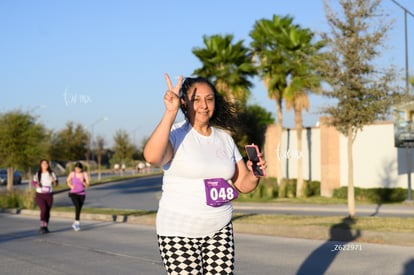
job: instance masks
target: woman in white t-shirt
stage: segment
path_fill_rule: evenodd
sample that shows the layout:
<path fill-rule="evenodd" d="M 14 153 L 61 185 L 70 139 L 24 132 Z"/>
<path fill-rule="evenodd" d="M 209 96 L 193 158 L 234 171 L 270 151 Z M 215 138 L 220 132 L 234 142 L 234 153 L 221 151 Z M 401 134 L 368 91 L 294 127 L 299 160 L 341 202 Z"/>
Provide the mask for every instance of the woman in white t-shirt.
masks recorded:
<path fill-rule="evenodd" d="M 33 183 L 36 188 L 36 202 L 40 210 L 40 228 L 39 233 L 41 234 L 50 233 L 48 228 L 50 217 L 50 212 L 52 207 L 53 201 L 53 186 L 56 186 L 58 182 L 55 174 L 52 170 L 48 161 L 44 159 L 42 159 L 39 164 L 39 168 L 33 179 Z"/>
<path fill-rule="evenodd" d="M 147 161 L 153 165 L 162 167 L 164 171 L 162 196 L 159 203 L 156 224 L 160 253 L 168 274 L 221 274 L 232 274 L 234 269 L 234 247 L 232 223 L 232 209 L 231 200 L 237 196 L 237 191 L 244 193 L 254 191 L 260 179 L 252 173 L 252 162 L 245 163 L 235 143 L 227 130 L 234 126 L 234 108 L 220 95 L 209 81 L 203 78 L 179 78 L 178 84 L 174 87 L 166 73 L 168 88 L 164 96 L 165 112 L 160 122 L 153 132 L 144 149 L 144 155 Z M 174 123 L 180 107 L 186 118 L 184 122 Z M 264 170 L 266 164 L 263 160 L 257 164 Z"/>

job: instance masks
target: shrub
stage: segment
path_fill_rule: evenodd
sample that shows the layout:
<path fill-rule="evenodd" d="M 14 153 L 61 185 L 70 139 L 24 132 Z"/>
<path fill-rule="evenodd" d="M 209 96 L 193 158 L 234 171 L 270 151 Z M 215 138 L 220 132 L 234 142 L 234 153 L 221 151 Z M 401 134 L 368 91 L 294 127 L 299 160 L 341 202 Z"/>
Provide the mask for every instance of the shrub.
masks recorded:
<path fill-rule="evenodd" d="M 345 199 L 347 198 L 347 187 L 342 187 L 334 189 L 333 196 L 334 198 Z"/>
<path fill-rule="evenodd" d="M 288 180 L 286 179 L 282 179 L 282 180 L 279 187 L 278 193 L 278 197 L 281 198 L 286 198 L 287 196 L 287 192 Z"/>
<path fill-rule="evenodd" d="M 319 196 L 321 195 L 320 186 L 320 182 L 318 181 L 312 181 L 309 183 L 310 191 L 310 196 Z"/>
<path fill-rule="evenodd" d="M 320 182 L 318 181 L 311 181 L 305 180 L 304 183 L 303 187 L 303 191 L 302 191 L 305 197 L 320 196 Z"/>
<path fill-rule="evenodd" d="M 34 189 L 30 190 L 24 190 L 20 196 L 21 199 L 19 201 L 19 208 L 29 209 L 33 209 L 36 207 L 35 196 L 35 192 L 37 192 Z"/>
<path fill-rule="evenodd" d="M 291 198 L 296 197 L 296 190 L 297 180 L 295 179 L 282 179 L 280 186 L 279 185 L 278 196 L 280 198 Z"/>
<path fill-rule="evenodd" d="M 16 192 L 2 192 L 0 196 L 0 207 L 3 208 L 17 208 L 18 206 L 18 201 L 17 197 Z"/>
<path fill-rule="evenodd" d="M 367 201 L 377 203 L 386 203 L 401 202 L 405 200 L 407 196 L 407 189 L 401 188 L 363 188 L 355 187 L 355 196 L 356 200 L 363 201 Z M 347 193 L 348 187 L 344 186 L 334 190 L 333 197 L 337 198 L 346 199 L 347 197 Z"/>
<path fill-rule="evenodd" d="M 389 202 L 401 202 L 405 200 L 407 195 L 407 190 L 402 188 L 373 188 L 371 189 L 367 189 L 367 196 L 369 200 L 376 203 Z"/>
<path fill-rule="evenodd" d="M 260 182 L 256 189 L 252 192 L 247 194 L 241 194 L 238 196 L 242 199 L 261 200 L 270 200 L 276 198 L 278 194 L 278 188 L 276 182 L 277 182 L 275 178 L 262 178 Z"/>
<path fill-rule="evenodd" d="M 27 209 L 31 209 L 35 208 L 36 204 L 35 203 L 35 190 L 16 190 L 12 192 L 4 192 L 0 193 L 0 208 L 14 208 Z"/>
<path fill-rule="evenodd" d="M 287 196 L 288 198 L 292 198 L 296 197 L 296 193 L 297 181 L 296 179 L 289 179 L 287 184 L 287 188 L 286 190 Z"/>

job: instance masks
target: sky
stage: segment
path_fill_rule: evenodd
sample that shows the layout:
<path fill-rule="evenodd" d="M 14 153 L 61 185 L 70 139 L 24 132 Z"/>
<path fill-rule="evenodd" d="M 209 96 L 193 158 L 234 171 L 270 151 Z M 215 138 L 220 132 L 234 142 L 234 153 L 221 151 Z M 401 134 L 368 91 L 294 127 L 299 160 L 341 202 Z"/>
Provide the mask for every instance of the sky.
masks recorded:
<path fill-rule="evenodd" d="M 149 1 L 127 0 L 36 0 L 0 0 L 0 112 L 19 110 L 30 112 L 49 129 L 59 132 L 69 122 L 80 123 L 95 136 L 103 136 L 107 146 L 113 145 L 113 136 L 117 130 L 126 131 L 135 144 L 140 145 L 143 138 L 149 136 L 158 123 L 164 111 L 163 96 L 167 88 L 163 74 L 168 73 L 175 84 L 179 75 L 190 76 L 201 64 L 191 51 L 196 47 L 203 47 L 202 35 L 234 34 L 234 41 L 244 40 L 247 47 L 250 40 L 249 33 L 258 19 L 271 19 L 273 15 L 292 15 L 295 23 L 317 32 L 329 31 L 322 0 L 225 0 L 194 1 L 186 0 L 153 0 Z M 405 77 L 404 26 L 404 12 L 390 0 L 383 0 L 383 7 L 395 21 L 384 52 L 384 64 L 392 64 L 401 70 L 401 78 Z M 261 105 L 276 117 L 276 105 L 268 96 L 261 80 L 255 77 L 249 103 Z M 319 108 L 329 103 L 326 98 L 311 95 L 311 110 L 304 113 L 304 126 L 314 126 L 321 116 Z M 414 47 L 414 18 L 407 16 L 409 50 Z M 291 112 L 285 114 L 284 127 L 294 127 L 293 116 Z M 400 0 L 399 3 L 414 13 L 414 1 Z M 414 73 L 413 50 L 409 54 L 410 75 Z M 338 1 L 332 0 L 334 10 Z"/>

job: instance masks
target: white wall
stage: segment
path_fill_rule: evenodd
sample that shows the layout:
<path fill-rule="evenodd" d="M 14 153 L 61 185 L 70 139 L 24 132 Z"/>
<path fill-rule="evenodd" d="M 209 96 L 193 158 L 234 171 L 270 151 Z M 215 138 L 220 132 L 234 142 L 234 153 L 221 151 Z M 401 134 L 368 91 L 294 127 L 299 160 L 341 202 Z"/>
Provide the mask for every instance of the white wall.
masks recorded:
<path fill-rule="evenodd" d="M 354 160 L 354 185 L 360 187 L 366 188 L 381 187 L 400 187 L 407 188 L 407 181 L 405 149 L 399 149 L 394 147 L 394 125 L 389 121 L 388 123 L 373 124 L 364 127 L 362 132 L 358 132 L 357 137 L 354 142 L 353 148 Z M 341 186 L 345 186 L 348 184 L 347 175 L 347 139 L 341 134 L 341 149 L 340 153 L 341 159 Z"/>
<path fill-rule="evenodd" d="M 391 121 L 366 126 L 358 134 L 353 146 L 354 162 L 354 186 L 363 188 L 384 187 L 398 187 L 407 188 L 407 172 L 406 165 L 407 161 L 406 154 L 406 149 L 399 149 L 394 147 L 394 127 Z M 275 148 L 274 152 L 279 154 L 284 160 L 282 164 L 282 177 L 297 178 L 297 158 L 301 156 L 303 163 L 303 176 L 305 180 L 309 179 L 309 171 L 311 171 L 312 180 L 321 180 L 321 170 L 320 166 L 321 160 L 321 147 L 320 129 L 317 127 L 313 127 L 308 138 L 306 129 L 303 130 L 302 137 L 302 152 L 297 152 L 297 142 L 295 129 L 291 129 L 290 131 L 284 130 L 282 138 L 282 144 L 279 148 L 279 151 Z M 340 160 L 340 186 L 347 186 L 348 182 L 347 177 L 347 139 L 342 135 L 340 135 L 340 146 L 339 150 Z M 308 145 L 308 139 L 311 141 L 311 162 L 308 161 L 309 154 Z M 411 149 L 412 169 L 414 174 L 414 150 Z M 287 148 L 288 132 L 290 136 L 289 144 Z M 414 175 L 412 177 L 414 182 Z"/>
<path fill-rule="evenodd" d="M 305 180 L 311 179 L 320 181 L 321 176 L 320 171 L 321 173 L 320 165 L 321 161 L 320 152 L 321 154 L 320 145 L 320 128 L 309 128 L 309 130 L 303 128 L 302 135 L 302 148 L 301 152 L 298 151 L 296 131 L 295 129 L 289 131 L 285 130 L 282 136 L 282 145 L 278 153 L 279 157 L 283 159 L 282 166 L 282 174 L 283 178 L 297 178 L 297 162 L 298 158 L 302 158 L 303 176 Z M 288 144 L 288 132 L 289 134 L 289 147 Z M 309 162 L 309 155 L 311 159 Z"/>

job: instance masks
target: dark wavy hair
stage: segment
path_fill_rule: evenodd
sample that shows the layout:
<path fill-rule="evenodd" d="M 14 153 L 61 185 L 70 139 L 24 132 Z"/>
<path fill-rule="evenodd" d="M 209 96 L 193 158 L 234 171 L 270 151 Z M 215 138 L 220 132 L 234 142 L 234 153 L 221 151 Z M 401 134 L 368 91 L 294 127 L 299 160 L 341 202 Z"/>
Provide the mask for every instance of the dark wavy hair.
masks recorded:
<path fill-rule="evenodd" d="M 83 171 L 84 168 L 81 162 L 76 162 L 74 166 L 74 168 L 79 168 Z"/>
<path fill-rule="evenodd" d="M 215 109 L 213 115 L 210 120 L 210 125 L 213 126 L 234 132 L 235 128 L 236 120 L 236 106 L 225 100 L 224 96 L 218 92 L 214 85 L 207 79 L 202 77 L 188 77 L 184 79 L 184 80 L 180 89 L 179 96 L 183 101 L 188 102 L 188 93 L 190 89 L 194 84 L 198 83 L 202 83 L 207 84 L 214 93 L 215 101 Z M 186 120 L 189 121 L 186 105 L 182 101 L 180 106 L 181 110 L 185 116 Z"/>
<path fill-rule="evenodd" d="M 42 166 L 42 162 L 46 162 L 48 165 L 48 167 L 47 172 L 52 176 L 53 171 L 50 164 L 48 160 L 44 159 L 42 159 L 39 163 L 39 167 L 38 169 L 37 176 L 39 183 L 40 186 L 42 186 L 41 182 Z"/>

